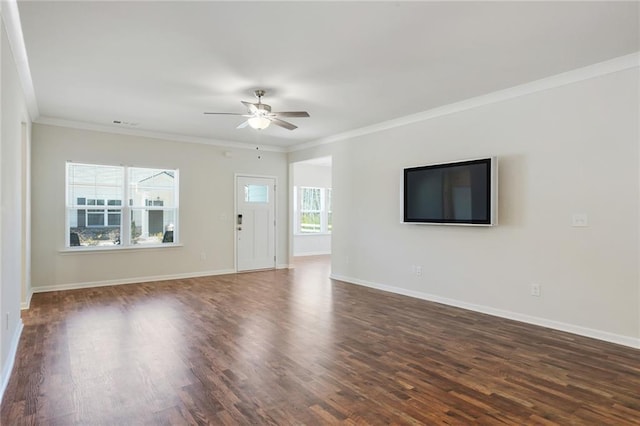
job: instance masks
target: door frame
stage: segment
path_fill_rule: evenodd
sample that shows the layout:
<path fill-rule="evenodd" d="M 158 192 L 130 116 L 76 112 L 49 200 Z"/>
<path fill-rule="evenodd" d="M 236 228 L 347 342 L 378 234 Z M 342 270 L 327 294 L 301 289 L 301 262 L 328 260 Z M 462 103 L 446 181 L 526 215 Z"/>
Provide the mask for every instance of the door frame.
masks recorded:
<path fill-rule="evenodd" d="M 274 230 L 274 254 L 275 258 L 274 265 L 274 269 L 277 269 L 278 261 L 278 209 L 277 205 L 278 197 L 277 193 L 278 185 L 278 180 L 277 176 L 267 175 L 261 175 L 246 173 L 234 173 L 234 184 L 233 188 L 234 198 L 234 212 L 232 220 L 234 232 L 234 268 L 236 273 L 238 273 L 238 234 L 237 225 L 238 205 L 238 201 L 237 197 L 238 193 L 238 177 L 255 178 L 259 178 L 274 179 L 274 223 L 275 221 Z"/>

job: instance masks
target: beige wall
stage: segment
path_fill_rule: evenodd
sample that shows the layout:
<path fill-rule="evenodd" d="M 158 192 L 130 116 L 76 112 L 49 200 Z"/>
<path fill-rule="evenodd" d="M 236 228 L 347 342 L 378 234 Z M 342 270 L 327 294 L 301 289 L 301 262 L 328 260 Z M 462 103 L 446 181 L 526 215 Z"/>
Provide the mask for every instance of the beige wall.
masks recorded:
<path fill-rule="evenodd" d="M 289 162 L 333 154 L 334 231 L 332 237 L 332 270 L 335 277 L 362 284 L 640 347 L 639 221 L 638 68 L 633 68 L 472 108 L 434 118 L 291 153 Z M 400 178 L 403 167 L 488 156 L 499 157 L 499 226 L 491 228 L 400 224 Z M 589 224 L 585 229 L 570 226 L 574 213 L 587 213 Z M 543 291 L 541 297 L 530 296 L 531 283 L 538 283 Z M 422 266 L 422 277 L 415 276 L 415 266 Z"/>
<path fill-rule="evenodd" d="M 179 142 L 36 124 L 33 130 L 33 199 L 32 278 L 35 291 L 57 288 L 139 281 L 149 279 L 179 276 L 227 273 L 234 271 L 234 177 L 236 173 L 274 176 L 284 188 L 288 179 L 286 157 L 284 153 L 214 147 L 209 145 Z M 65 233 L 65 164 L 67 160 L 87 163 L 124 165 L 155 168 L 180 169 L 180 247 L 71 253 L 64 251 Z M 278 232 L 277 237 L 277 264 L 282 267 L 288 265 L 288 219 L 286 190 L 277 193 Z"/>

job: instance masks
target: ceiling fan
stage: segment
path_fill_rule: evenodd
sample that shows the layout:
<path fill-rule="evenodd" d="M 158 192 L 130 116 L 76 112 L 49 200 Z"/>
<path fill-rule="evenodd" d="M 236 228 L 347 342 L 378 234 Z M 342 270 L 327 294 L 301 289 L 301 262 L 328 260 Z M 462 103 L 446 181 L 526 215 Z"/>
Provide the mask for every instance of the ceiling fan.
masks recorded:
<path fill-rule="evenodd" d="M 271 106 L 261 102 L 262 97 L 266 94 L 264 90 L 255 90 L 254 93 L 258 99 L 258 103 L 253 103 L 241 101 L 248 109 L 248 113 L 227 113 L 205 112 L 203 114 L 222 115 L 235 115 L 247 117 L 246 121 L 237 126 L 238 130 L 247 126 L 260 130 L 266 129 L 271 123 L 289 130 L 293 130 L 298 127 L 293 124 L 278 118 L 279 117 L 310 117 L 309 113 L 305 111 L 275 112 L 271 112 Z"/>

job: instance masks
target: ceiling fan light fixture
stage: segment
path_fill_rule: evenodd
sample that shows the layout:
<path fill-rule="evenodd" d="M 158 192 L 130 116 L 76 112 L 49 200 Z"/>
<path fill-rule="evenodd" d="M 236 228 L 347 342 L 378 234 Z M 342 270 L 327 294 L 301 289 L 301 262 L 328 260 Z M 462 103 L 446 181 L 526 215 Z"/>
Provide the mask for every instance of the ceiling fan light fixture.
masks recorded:
<path fill-rule="evenodd" d="M 247 117 L 249 118 L 235 128 L 242 129 L 248 126 L 253 129 L 260 130 L 267 129 L 272 122 L 276 126 L 284 128 L 288 130 L 295 130 L 297 126 L 280 118 L 281 117 L 310 117 L 309 113 L 305 111 L 295 111 L 273 112 L 270 105 L 262 103 L 262 98 L 265 94 L 264 90 L 256 90 L 255 94 L 258 99 L 258 103 L 254 103 L 243 101 L 240 102 L 249 110 L 245 113 L 209 112 L 204 112 L 204 114 L 225 115 L 231 115 Z"/>
<path fill-rule="evenodd" d="M 254 129 L 261 130 L 266 129 L 271 124 L 271 120 L 261 115 L 260 115 L 249 118 L 248 120 L 247 120 L 250 127 Z"/>

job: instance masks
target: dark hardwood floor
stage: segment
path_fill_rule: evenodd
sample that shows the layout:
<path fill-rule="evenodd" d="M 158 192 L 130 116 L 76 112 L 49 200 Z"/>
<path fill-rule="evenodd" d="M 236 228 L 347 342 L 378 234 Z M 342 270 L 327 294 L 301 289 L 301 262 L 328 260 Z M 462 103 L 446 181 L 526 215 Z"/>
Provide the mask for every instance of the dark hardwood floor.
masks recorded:
<path fill-rule="evenodd" d="M 1 425 L 39 424 L 43 425 L 322 424 L 549 424 L 640 425 L 640 351 L 616 345 L 327 279 L 330 269 L 326 257 L 303 259 L 295 270 L 281 270 L 36 294 L 23 318 L 25 324 L 14 369 L 0 410 Z"/>

